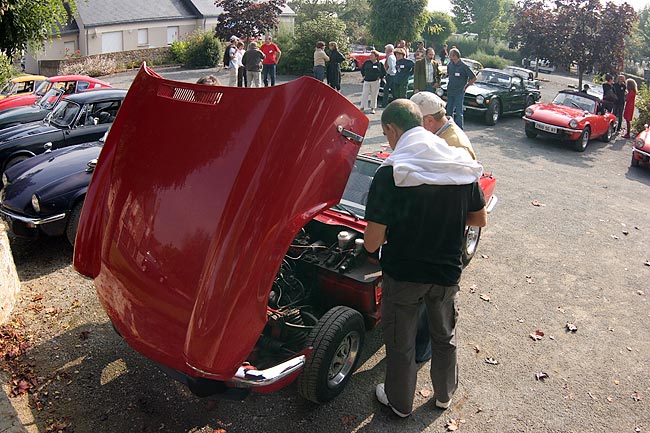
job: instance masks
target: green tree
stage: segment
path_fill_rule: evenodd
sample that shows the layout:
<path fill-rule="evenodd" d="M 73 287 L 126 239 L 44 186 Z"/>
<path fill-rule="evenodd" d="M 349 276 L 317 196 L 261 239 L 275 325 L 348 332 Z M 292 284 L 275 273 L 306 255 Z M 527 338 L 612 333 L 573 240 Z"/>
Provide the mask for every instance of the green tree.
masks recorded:
<path fill-rule="evenodd" d="M 375 39 L 375 45 L 380 46 L 386 43 L 391 43 L 403 39 L 407 41 L 415 41 L 419 38 L 426 23 L 426 19 L 425 8 L 427 4 L 427 0 L 369 0 L 371 9 L 370 22 L 370 30 Z"/>
<path fill-rule="evenodd" d="M 52 32 L 58 35 L 62 27 L 66 25 L 76 11 L 76 5 L 74 0 L 0 0 L 0 51 L 11 57 L 29 46 L 35 50 L 42 48 L 45 41 L 51 37 Z"/>
<path fill-rule="evenodd" d="M 489 41 L 490 37 L 495 36 L 496 26 L 503 21 L 506 10 L 506 0 L 451 0 L 452 10 L 454 16 L 453 20 L 459 32 L 468 32 L 478 34 L 479 41 Z"/>
<path fill-rule="evenodd" d="M 336 41 L 339 47 L 339 51 L 344 55 L 349 52 L 349 47 L 345 33 L 346 29 L 345 23 L 337 17 L 328 14 L 322 13 L 315 18 L 298 25 L 295 30 L 295 34 L 293 44 L 285 55 L 283 50 L 281 65 L 285 63 L 282 67 L 287 68 L 287 72 L 298 74 L 304 74 L 311 73 L 313 69 L 313 55 L 315 46 L 318 41 L 323 41 L 327 44 L 330 41 Z"/>
<path fill-rule="evenodd" d="M 452 34 L 456 32 L 456 28 L 451 18 L 447 13 L 435 11 L 433 12 L 427 12 L 427 21 L 422 32 L 423 39 L 427 42 L 427 46 L 435 46 L 438 50 L 443 45 Z"/>

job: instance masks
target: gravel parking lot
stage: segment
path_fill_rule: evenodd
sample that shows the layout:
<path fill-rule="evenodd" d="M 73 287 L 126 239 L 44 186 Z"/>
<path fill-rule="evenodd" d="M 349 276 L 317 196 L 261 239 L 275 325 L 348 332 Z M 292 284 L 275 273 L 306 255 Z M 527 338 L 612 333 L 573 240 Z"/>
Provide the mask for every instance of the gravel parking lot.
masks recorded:
<path fill-rule="evenodd" d="M 343 394 L 330 403 L 318 407 L 301 399 L 293 386 L 272 395 L 253 394 L 243 402 L 198 399 L 134 351 L 115 334 L 96 298 L 91 281 L 81 278 L 71 267 L 72 250 L 64 239 L 12 240 L 12 248 L 23 291 L 10 323 L 18 341 L 29 340 L 25 355 L 4 365 L 16 382 L 8 380 L 3 385 L 15 411 L 29 432 L 308 432 L 442 432 L 455 427 L 462 432 L 650 432 L 650 342 L 648 338 L 650 279 L 649 169 L 630 168 L 632 141 L 617 137 L 610 142 L 592 141 L 584 153 L 577 153 L 568 146 L 548 139 L 526 139 L 520 116 L 502 118 L 495 127 L 485 127 L 480 120 L 466 119 L 466 130 L 485 169 L 498 177 L 496 192 L 500 200 L 483 233 L 476 257 L 462 276 L 460 301 L 460 386 L 450 411 L 436 410 L 428 397 L 431 387 L 426 366 L 421 367 L 413 416 L 401 421 L 375 400 L 373 386 L 384 378 L 384 354 L 379 330 L 368 334 L 362 364 Z M 543 74 L 542 101 L 550 101 L 559 89 L 578 82 L 575 78 Z M 379 123 L 381 109 L 372 119 L 362 151 L 378 150 L 385 142 Z M 345 74 L 342 94 L 358 104 L 362 88 L 358 73 Z M 163 77 L 192 82 L 208 71 L 161 69 Z M 106 78 L 113 86 L 127 88 L 134 74 L 128 73 Z M 575 333 L 567 330 L 567 323 L 577 326 Z"/>

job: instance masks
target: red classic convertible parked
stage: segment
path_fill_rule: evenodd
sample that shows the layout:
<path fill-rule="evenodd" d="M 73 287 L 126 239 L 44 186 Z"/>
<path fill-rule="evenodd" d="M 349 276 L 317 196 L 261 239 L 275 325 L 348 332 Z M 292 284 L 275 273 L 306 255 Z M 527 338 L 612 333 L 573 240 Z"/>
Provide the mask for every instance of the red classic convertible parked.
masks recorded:
<path fill-rule="evenodd" d="M 351 102 L 324 84 L 305 77 L 280 86 L 264 89 L 204 86 L 165 80 L 144 65 L 133 83 L 104 146 L 87 193 L 76 238 L 74 264 L 79 272 L 94 279 L 99 298 L 118 333 L 138 352 L 158 363 L 167 374 L 182 382 L 199 396 L 221 393 L 241 398 L 252 390 L 269 393 L 298 379 L 299 393 L 313 402 L 326 402 L 341 393 L 360 360 L 366 330 L 380 321 L 381 270 L 376 258 L 364 254 L 363 241 L 365 203 L 370 183 L 382 159 L 357 155 L 369 121 Z M 481 181 L 487 200 L 492 196 L 496 179 L 488 175 Z"/>
<path fill-rule="evenodd" d="M 631 166 L 650 165 L 650 127 L 647 125 L 645 125 L 645 129 L 638 134 L 634 142 L 634 145 L 632 153 Z"/>
<path fill-rule="evenodd" d="M 41 82 L 34 92 L 0 100 L 0 111 L 6 110 L 12 108 L 31 105 L 52 88 L 57 88 L 64 89 L 65 94 L 77 93 L 85 90 L 101 88 L 109 88 L 113 87 L 109 83 L 84 75 L 61 75 L 47 78 L 45 81 Z"/>
<path fill-rule="evenodd" d="M 585 150 L 591 138 L 600 138 L 606 142 L 610 141 L 616 128 L 616 116 L 611 113 L 605 111 L 601 99 L 595 96 L 580 92 L 569 90 L 563 90 L 558 93 L 552 103 L 538 103 L 527 108 L 524 116 L 526 137 L 534 138 L 539 134 L 553 137 L 565 141 L 571 141 L 575 150 L 581 152 Z"/>

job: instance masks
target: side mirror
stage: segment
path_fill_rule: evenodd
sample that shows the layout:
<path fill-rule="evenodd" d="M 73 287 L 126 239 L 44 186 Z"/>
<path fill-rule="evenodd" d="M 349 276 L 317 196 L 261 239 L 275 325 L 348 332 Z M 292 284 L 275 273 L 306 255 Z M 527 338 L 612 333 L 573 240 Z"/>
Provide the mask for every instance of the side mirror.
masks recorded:
<path fill-rule="evenodd" d="M 52 142 L 48 142 L 44 144 L 45 153 L 48 153 L 52 151 L 53 144 Z"/>

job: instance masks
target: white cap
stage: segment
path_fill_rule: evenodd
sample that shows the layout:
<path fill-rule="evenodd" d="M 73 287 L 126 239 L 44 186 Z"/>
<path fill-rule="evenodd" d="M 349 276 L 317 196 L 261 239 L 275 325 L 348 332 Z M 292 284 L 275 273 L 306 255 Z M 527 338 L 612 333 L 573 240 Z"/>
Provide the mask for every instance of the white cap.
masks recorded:
<path fill-rule="evenodd" d="M 239 40 L 238 39 L 238 37 L 237 37 L 233 35 L 233 36 L 230 37 L 230 40 L 231 42 Z"/>
<path fill-rule="evenodd" d="M 443 111 L 445 111 L 445 103 L 440 97 L 435 94 L 431 92 L 426 91 L 422 91 L 415 94 L 411 97 L 411 101 L 418 105 L 423 116 L 430 115 L 434 115 Z"/>

